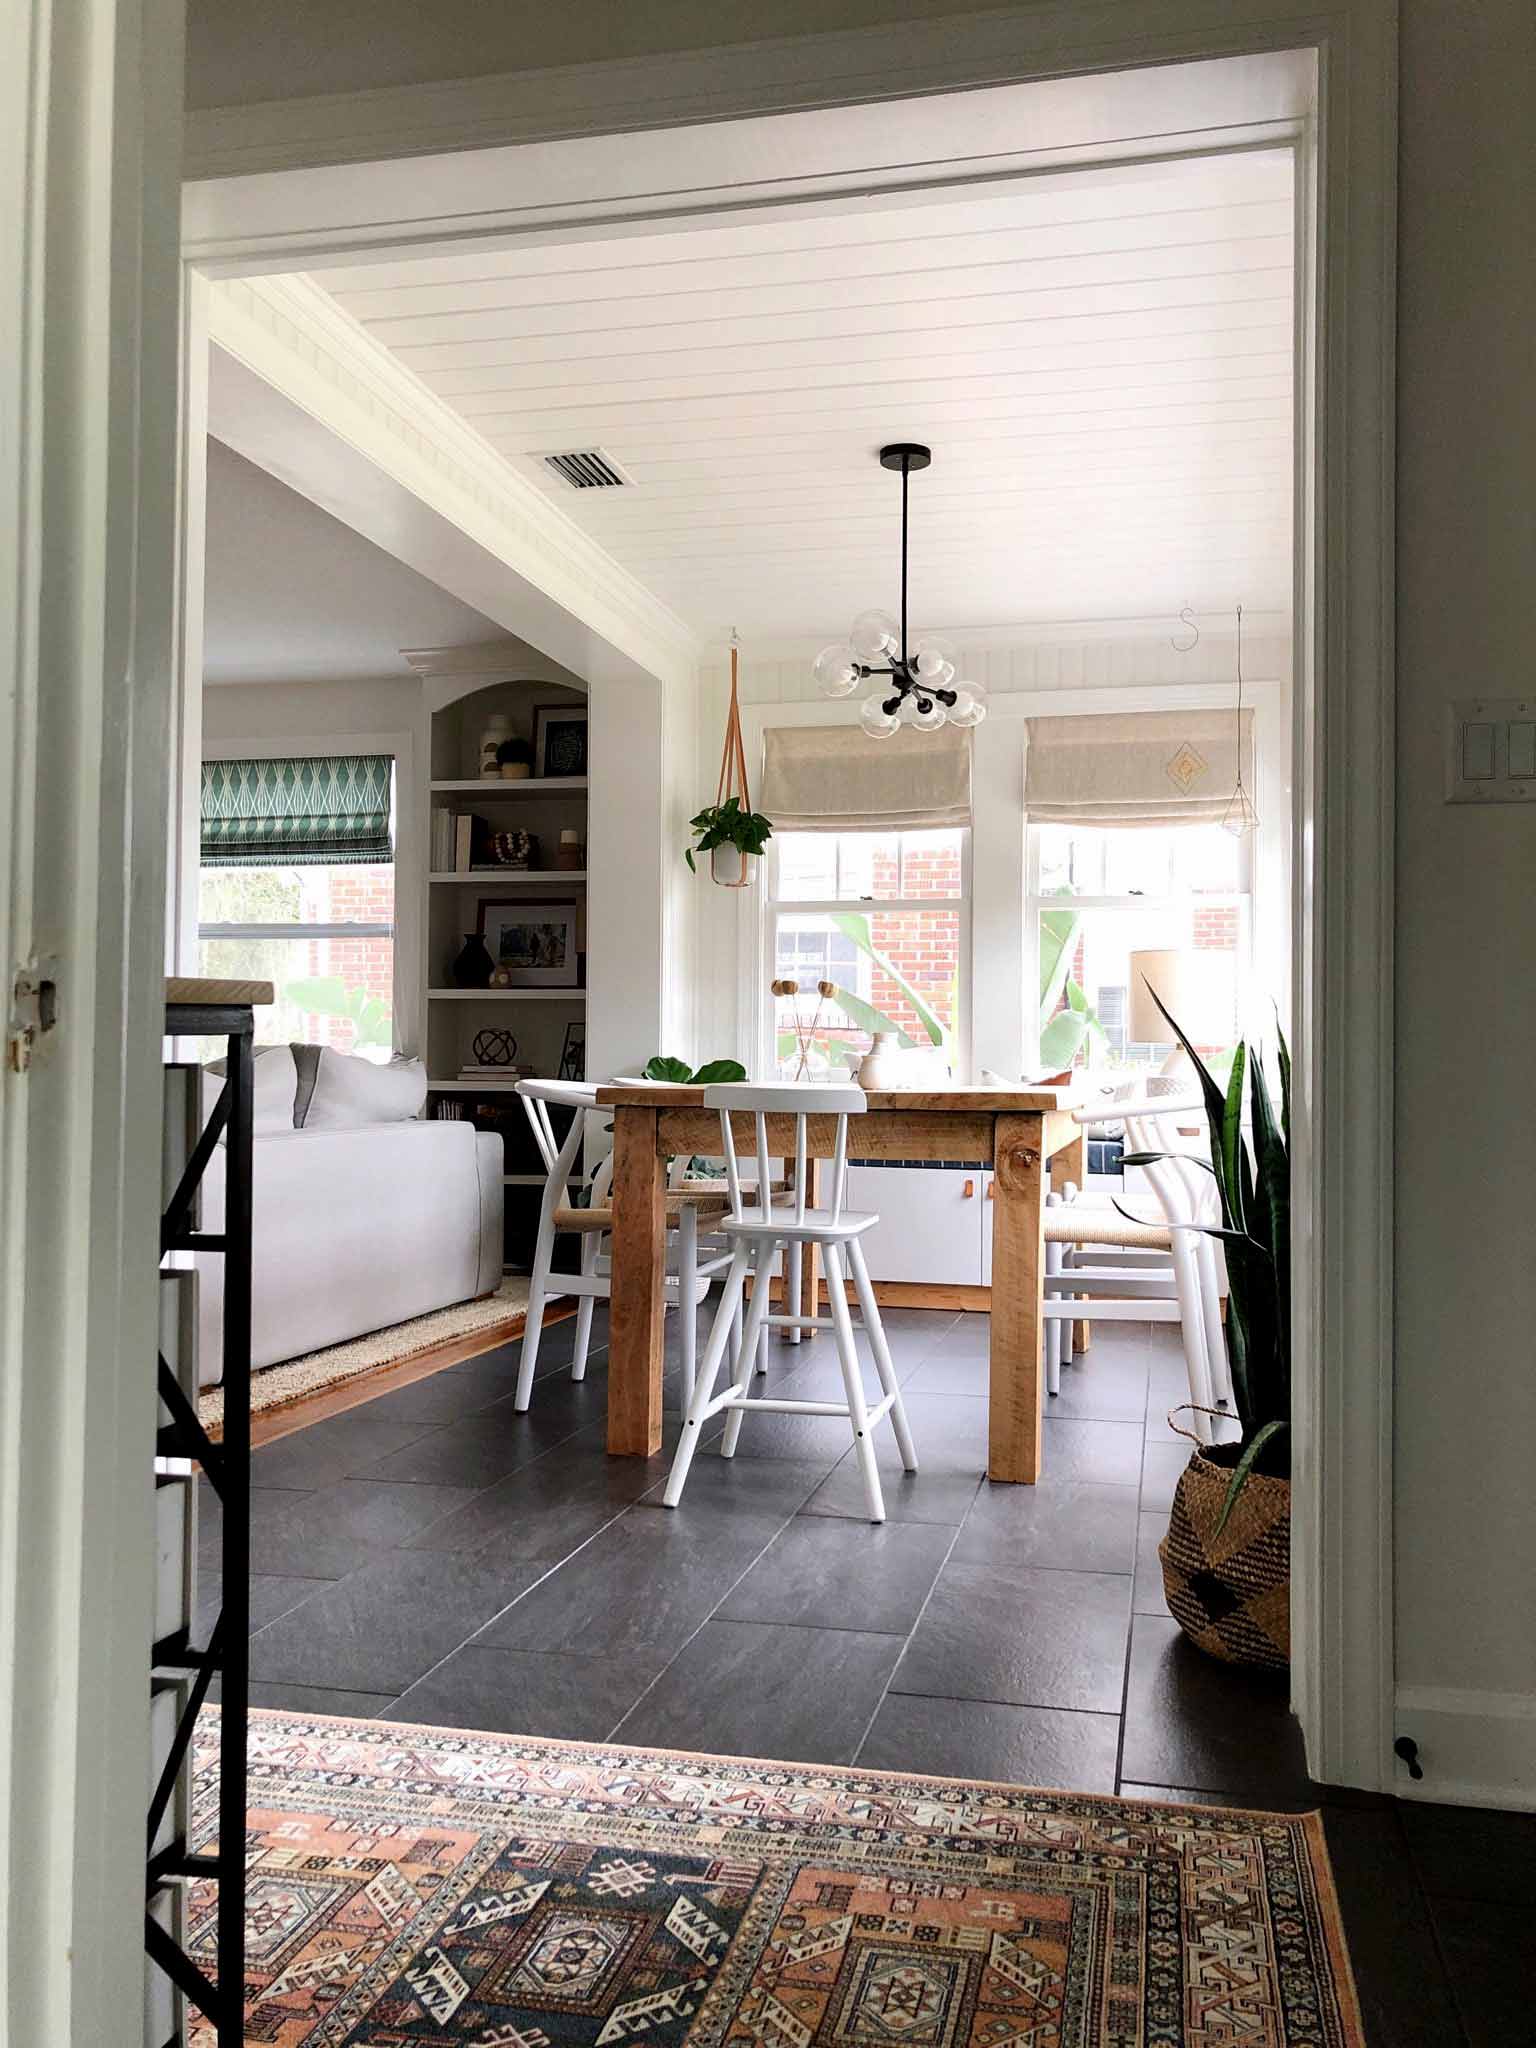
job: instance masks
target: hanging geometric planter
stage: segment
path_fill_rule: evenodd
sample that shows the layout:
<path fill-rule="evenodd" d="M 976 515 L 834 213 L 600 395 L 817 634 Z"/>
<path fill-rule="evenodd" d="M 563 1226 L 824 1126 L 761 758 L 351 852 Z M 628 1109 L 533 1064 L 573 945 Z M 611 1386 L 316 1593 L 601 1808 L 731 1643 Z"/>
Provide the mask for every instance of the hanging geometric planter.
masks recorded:
<path fill-rule="evenodd" d="M 757 863 L 773 830 L 768 817 L 752 812 L 739 709 L 738 688 L 739 643 L 732 632 L 730 698 L 715 803 L 702 810 L 690 821 L 696 842 L 684 852 L 690 869 L 696 871 L 695 852 L 709 852 L 711 879 L 719 886 L 735 888 L 749 887 L 755 877 Z"/>

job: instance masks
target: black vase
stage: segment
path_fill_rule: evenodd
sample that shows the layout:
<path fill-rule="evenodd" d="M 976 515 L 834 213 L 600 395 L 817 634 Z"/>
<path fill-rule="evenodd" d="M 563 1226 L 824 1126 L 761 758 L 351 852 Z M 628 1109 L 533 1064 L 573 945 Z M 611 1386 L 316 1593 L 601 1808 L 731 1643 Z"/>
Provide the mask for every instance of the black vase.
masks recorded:
<path fill-rule="evenodd" d="M 464 946 L 452 965 L 451 976 L 456 985 L 463 988 L 487 988 L 490 984 L 494 963 L 481 934 L 473 933 L 466 936 Z"/>

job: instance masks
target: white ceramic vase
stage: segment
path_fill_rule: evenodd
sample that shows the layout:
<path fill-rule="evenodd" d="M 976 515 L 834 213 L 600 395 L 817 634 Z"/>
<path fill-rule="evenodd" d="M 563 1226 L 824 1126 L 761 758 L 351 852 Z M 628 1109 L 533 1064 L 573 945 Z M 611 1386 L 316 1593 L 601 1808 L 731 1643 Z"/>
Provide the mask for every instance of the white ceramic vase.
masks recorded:
<path fill-rule="evenodd" d="M 899 1034 L 893 1031 L 878 1031 L 873 1034 L 871 1049 L 861 1061 L 858 1071 L 859 1085 L 867 1091 L 881 1091 L 899 1088 L 901 1084 L 901 1065 L 898 1054 Z"/>

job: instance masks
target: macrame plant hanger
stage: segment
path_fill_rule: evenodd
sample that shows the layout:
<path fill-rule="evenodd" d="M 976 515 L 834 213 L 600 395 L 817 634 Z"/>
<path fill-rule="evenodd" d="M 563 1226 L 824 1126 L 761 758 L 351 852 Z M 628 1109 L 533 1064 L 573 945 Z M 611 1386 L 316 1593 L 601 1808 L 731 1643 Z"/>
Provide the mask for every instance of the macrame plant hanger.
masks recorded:
<path fill-rule="evenodd" d="M 730 698 L 715 802 L 718 807 L 734 794 L 742 811 L 750 813 L 751 808 L 746 759 L 741 729 L 738 692 L 739 672 L 739 637 L 733 629 L 730 645 Z M 711 849 L 710 862 L 711 879 L 720 886 L 740 888 L 748 886 L 751 880 L 749 857 L 737 848 L 729 849 L 737 856 L 738 872 L 734 878 L 720 873 L 721 847 Z"/>

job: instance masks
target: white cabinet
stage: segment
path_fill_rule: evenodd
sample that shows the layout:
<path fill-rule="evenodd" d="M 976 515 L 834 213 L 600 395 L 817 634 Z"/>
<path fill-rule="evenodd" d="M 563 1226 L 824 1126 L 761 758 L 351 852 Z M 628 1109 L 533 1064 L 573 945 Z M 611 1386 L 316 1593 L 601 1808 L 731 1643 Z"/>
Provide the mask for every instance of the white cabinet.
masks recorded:
<path fill-rule="evenodd" d="M 988 1287 L 992 1285 L 993 1241 L 992 1225 L 995 1205 L 993 1191 L 995 1176 L 993 1170 L 989 1168 L 982 1172 L 979 1183 L 979 1193 L 981 1198 L 980 1257 L 981 1284 Z"/>
<path fill-rule="evenodd" d="M 984 1181 L 991 1177 L 981 1169 L 855 1166 L 849 1169 L 848 1206 L 877 1212 L 881 1220 L 864 1241 L 871 1277 L 877 1281 L 973 1286 L 983 1284 L 990 1265 L 990 1210 L 983 1198 Z"/>

